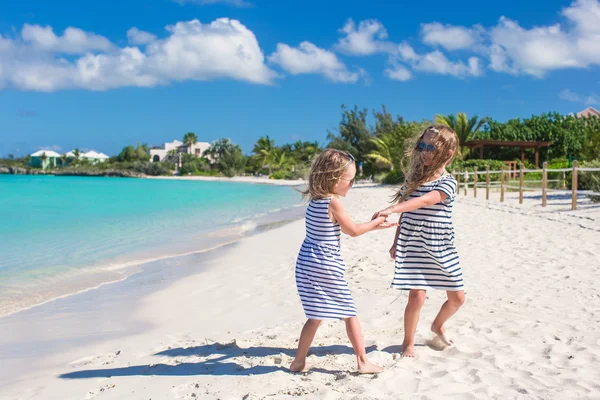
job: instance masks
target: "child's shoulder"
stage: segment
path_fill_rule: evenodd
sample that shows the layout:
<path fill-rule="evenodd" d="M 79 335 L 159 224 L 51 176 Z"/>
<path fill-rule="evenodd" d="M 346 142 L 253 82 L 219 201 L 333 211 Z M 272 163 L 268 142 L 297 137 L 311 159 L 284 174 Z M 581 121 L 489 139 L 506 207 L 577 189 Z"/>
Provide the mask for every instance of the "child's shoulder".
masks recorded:
<path fill-rule="evenodd" d="M 440 178 L 439 182 L 447 182 L 456 183 L 457 181 L 452 174 L 448 173 L 446 173 Z"/>

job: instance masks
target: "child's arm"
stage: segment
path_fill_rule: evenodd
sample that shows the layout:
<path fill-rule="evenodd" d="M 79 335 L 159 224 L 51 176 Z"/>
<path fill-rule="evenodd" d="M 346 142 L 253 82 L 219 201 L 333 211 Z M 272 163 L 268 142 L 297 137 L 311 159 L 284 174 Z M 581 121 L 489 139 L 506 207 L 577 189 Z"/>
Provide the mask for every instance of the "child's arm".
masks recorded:
<path fill-rule="evenodd" d="M 417 197 L 389 207 L 374 214 L 373 218 L 381 216 L 388 216 L 394 213 L 403 213 L 412 211 L 442 202 L 444 202 L 448 197 L 453 196 L 456 192 L 456 181 L 449 181 L 441 184 L 433 190 L 423 196 Z"/>
<path fill-rule="evenodd" d="M 389 227 L 396 226 L 396 223 L 387 223 L 385 215 L 375 218 L 367 223 L 359 224 L 354 223 L 350 217 L 346 212 L 341 202 L 338 198 L 335 197 L 331 199 L 330 208 L 331 213 L 334 219 L 340 224 L 342 232 L 353 237 L 359 236 L 380 226 L 385 227 Z"/>
<path fill-rule="evenodd" d="M 395 259 L 396 255 L 396 249 L 398 238 L 400 233 L 401 227 L 400 228 L 401 216 L 398 222 L 398 226 L 394 236 L 394 240 L 390 249 L 389 251 L 391 259 Z"/>

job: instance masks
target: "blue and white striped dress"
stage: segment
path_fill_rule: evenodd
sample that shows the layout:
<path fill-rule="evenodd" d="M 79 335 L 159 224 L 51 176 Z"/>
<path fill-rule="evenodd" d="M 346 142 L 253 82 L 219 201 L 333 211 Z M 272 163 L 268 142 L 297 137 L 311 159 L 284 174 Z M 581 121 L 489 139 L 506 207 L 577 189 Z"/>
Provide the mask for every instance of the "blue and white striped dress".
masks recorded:
<path fill-rule="evenodd" d="M 391 287 L 406 290 L 415 289 L 437 289 L 449 291 L 455 291 L 464 290 L 463 277 L 462 271 L 454 242 L 455 237 L 452 221 L 452 212 L 456 193 L 458 189 L 456 180 L 448 173 L 436 180 L 426 183 L 413 192 L 407 200 L 425 195 L 433 190 L 437 190 L 447 195 L 447 199 L 437 204 L 402 214 L 399 233 L 396 248 L 395 272 Z"/>
<path fill-rule="evenodd" d="M 328 211 L 331 198 L 310 200 L 306 213 L 306 236 L 299 253 L 297 260 L 295 273 L 298 292 L 307 318 L 319 320 L 326 319 L 340 319 L 352 317 L 357 315 L 355 306 L 345 278 L 345 265 L 340 254 L 340 238 L 341 230 L 340 225 L 331 222 Z"/>

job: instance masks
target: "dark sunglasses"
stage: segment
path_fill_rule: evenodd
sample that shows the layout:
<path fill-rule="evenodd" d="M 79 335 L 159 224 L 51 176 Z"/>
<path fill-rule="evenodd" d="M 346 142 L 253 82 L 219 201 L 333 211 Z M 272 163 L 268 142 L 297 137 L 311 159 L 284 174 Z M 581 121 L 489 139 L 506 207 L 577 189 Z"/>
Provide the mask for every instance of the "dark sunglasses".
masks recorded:
<path fill-rule="evenodd" d="M 341 178 L 338 179 L 349 182 L 349 185 L 352 186 L 353 186 L 354 182 L 355 182 L 355 178 L 354 178 L 350 180 L 345 179 Z"/>
<path fill-rule="evenodd" d="M 416 150 L 422 152 L 433 152 L 436 150 L 436 146 L 432 144 L 426 144 L 422 141 L 418 143 L 417 146 Z"/>

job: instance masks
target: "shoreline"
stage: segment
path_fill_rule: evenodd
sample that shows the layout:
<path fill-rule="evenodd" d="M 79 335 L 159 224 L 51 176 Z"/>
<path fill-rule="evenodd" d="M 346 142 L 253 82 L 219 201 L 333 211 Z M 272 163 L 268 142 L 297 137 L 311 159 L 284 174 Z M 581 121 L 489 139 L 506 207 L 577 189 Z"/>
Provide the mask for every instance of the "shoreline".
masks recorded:
<path fill-rule="evenodd" d="M 52 284 L 52 289 L 46 293 L 48 286 L 44 285 L 43 290 L 36 291 L 39 301 L 31 301 L 32 297 L 25 293 L 14 295 L 27 299 L 29 304 L 13 304 L 7 303 L 0 308 L 0 321 L 4 318 L 50 303 L 54 301 L 76 295 L 121 282 L 136 274 L 140 273 L 145 265 L 171 259 L 206 253 L 231 245 L 247 238 L 276 228 L 299 219 L 303 217 L 304 205 L 295 205 L 286 208 L 272 210 L 267 213 L 254 217 L 251 222 L 246 222 L 238 229 L 227 228 L 206 232 L 206 237 L 201 246 L 197 248 L 177 253 L 169 253 L 115 263 L 84 268 L 75 272 L 74 276 L 57 276 Z"/>
<path fill-rule="evenodd" d="M 197 181 L 224 182 L 246 183 L 251 184 L 264 184 L 280 186 L 290 186 L 294 187 L 307 185 L 305 180 L 282 180 L 270 179 L 266 177 L 235 176 L 230 178 L 226 177 L 198 176 L 145 176 L 144 179 L 182 180 Z"/>

